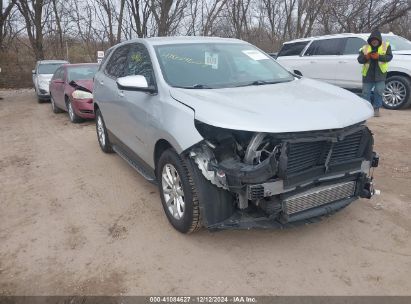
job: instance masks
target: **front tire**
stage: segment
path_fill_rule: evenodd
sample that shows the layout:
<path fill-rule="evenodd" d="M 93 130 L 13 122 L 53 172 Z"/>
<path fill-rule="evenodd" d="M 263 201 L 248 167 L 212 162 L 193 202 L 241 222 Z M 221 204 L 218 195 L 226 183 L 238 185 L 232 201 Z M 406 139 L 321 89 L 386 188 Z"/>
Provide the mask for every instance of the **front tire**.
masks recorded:
<path fill-rule="evenodd" d="M 402 76 L 392 76 L 387 79 L 385 89 L 383 93 L 383 106 L 388 109 L 397 110 L 397 109 L 406 108 L 411 105 L 411 82 L 409 78 Z"/>
<path fill-rule="evenodd" d="M 56 105 L 54 100 L 52 96 L 50 95 L 51 106 L 53 113 L 58 114 L 58 113 L 62 113 L 63 111 Z"/>
<path fill-rule="evenodd" d="M 67 97 L 66 99 L 66 103 L 67 109 L 69 116 L 71 122 L 74 123 L 78 123 L 83 121 L 83 119 L 76 114 L 74 110 L 73 106 L 71 102 Z"/>
<path fill-rule="evenodd" d="M 96 129 L 97 137 L 101 150 L 106 153 L 111 153 L 113 152 L 111 143 L 110 143 L 107 130 L 100 110 L 98 108 L 95 113 Z"/>
<path fill-rule="evenodd" d="M 197 231 L 201 228 L 201 222 L 199 201 L 197 193 L 197 185 L 195 185 L 187 167 L 189 163 L 183 159 L 172 149 L 167 149 L 160 157 L 157 164 L 157 177 L 159 181 L 159 188 L 162 204 L 167 217 L 172 226 L 178 231 L 182 233 L 191 233 Z"/>

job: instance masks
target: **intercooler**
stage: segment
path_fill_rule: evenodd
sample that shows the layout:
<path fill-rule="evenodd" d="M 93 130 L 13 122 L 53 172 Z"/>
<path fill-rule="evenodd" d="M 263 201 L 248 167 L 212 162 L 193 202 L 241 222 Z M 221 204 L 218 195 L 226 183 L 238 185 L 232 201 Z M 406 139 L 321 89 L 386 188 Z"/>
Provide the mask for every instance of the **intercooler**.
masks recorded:
<path fill-rule="evenodd" d="M 297 194 L 287 198 L 283 202 L 283 206 L 284 212 L 288 215 L 293 215 L 300 212 L 320 206 L 339 201 L 345 199 L 353 197 L 355 193 L 356 185 L 356 181 L 350 181 L 326 186 L 318 187 L 314 188 L 302 193 Z"/>

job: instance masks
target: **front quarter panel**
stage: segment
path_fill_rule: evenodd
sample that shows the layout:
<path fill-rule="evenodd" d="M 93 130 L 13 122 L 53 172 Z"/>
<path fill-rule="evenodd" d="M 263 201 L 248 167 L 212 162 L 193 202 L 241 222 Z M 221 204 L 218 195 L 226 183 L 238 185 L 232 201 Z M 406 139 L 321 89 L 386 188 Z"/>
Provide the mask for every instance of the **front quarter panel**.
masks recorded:
<path fill-rule="evenodd" d="M 179 154 L 204 139 L 202 137 L 198 132 L 194 123 L 194 110 L 173 99 L 168 92 L 166 94 L 162 94 L 165 98 L 159 98 L 155 103 L 147 118 L 148 126 L 147 143 L 149 151 L 152 151 L 151 155 L 154 155 L 155 144 L 162 139 L 167 140 L 176 151 Z M 146 162 L 154 168 L 154 156 Z"/>

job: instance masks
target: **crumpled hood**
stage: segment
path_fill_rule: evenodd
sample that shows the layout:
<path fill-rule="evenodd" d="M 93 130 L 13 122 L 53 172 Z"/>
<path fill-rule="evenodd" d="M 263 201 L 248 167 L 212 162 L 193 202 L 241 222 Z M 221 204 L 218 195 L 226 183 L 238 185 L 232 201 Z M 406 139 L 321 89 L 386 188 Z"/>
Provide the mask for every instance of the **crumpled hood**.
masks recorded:
<path fill-rule="evenodd" d="M 75 85 L 73 87 L 81 89 L 84 88 L 90 92 L 92 93 L 93 91 L 93 87 L 94 85 L 93 80 L 76 80 L 74 81 Z"/>
<path fill-rule="evenodd" d="M 373 116 L 373 108 L 367 101 L 348 91 L 331 85 L 310 79 L 303 78 L 291 82 L 268 85 L 218 89 L 190 89 L 170 88 L 170 94 L 174 99 L 192 108 L 195 112 L 195 119 L 210 125 L 223 128 L 248 131 L 278 133 L 333 129 L 343 128 L 361 122 Z"/>

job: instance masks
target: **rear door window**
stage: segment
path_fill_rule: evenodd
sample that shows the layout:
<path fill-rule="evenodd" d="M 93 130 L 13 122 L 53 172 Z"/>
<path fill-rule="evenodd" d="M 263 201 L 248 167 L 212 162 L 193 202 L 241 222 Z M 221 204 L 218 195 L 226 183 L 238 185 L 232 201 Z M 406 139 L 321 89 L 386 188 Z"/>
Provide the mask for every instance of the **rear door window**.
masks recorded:
<path fill-rule="evenodd" d="M 283 56 L 296 56 L 300 55 L 303 50 L 309 42 L 310 41 L 305 41 L 301 42 L 289 43 L 283 45 L 283 46 L 278 54 L 278 57 Z"/>
<path fill-rule="evenodd" d="M 351 37 L 346 39 L 345 46 L 343 51 L 343 55 L 349 55 L 358 54 L 360 49 L 367 43 L 363 40 L 363 39 L 355 37 Z"/>
<path fill-rule="evenodd" d="M 323 55 L 341 55 L 343 51 L 344 39 L 340 38 L 334 38 L 330 39 L 326 39 L 313 41 L 313 42 L 308 48 L 304 55 L 306 56 Z"/>
<path fill-rule="evenodd" d="M 127 62 L 127 57 L 130 47 L 129 45 L 125 45 L 117 48 L 112 55 L 109 60 L 106 66 L 105 71 L 108 75 L 114 78 L 118 78 L 124 76 L 125 69 Z"/>

